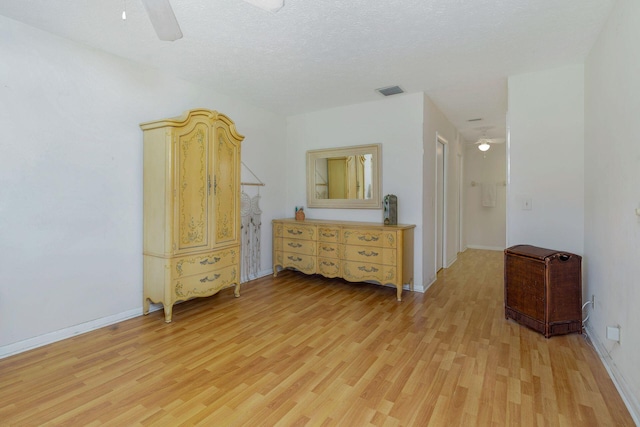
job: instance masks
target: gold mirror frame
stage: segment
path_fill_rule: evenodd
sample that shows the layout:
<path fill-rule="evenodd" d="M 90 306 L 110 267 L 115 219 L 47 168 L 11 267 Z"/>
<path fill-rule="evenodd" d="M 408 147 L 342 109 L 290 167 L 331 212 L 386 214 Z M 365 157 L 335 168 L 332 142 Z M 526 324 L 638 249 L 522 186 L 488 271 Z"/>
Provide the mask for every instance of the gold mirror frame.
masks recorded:
<path fill-rule="evenodd" d="M 311 208 L 339 208 L 362 209 L 379 209 L 382 207 L 381 186 L 381 144 L 366 145 L 314 150 L 307 151 L 307 206 Z M 333 158 L 372 154 L 372 163 L 371 168 L 372 172 L 371 193 L 372 197 L 368 199 L 323 199 L 316 197 L 316 193 L 317 185 L 323 185 L 316 182 L 316 160 L 326 158 Z"/>

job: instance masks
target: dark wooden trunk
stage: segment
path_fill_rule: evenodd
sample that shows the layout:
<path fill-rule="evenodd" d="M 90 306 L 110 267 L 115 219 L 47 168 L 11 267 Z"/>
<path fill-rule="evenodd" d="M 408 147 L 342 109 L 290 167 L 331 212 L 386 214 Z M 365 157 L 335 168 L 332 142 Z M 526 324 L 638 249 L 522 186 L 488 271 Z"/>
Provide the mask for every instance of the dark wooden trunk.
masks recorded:
<path fill-rule="evenodd" d="M 581 257 L 574 254 L 527 245 L 516 245 L 505 250 L 505 267 L 504 274 L 505 296 L 505 318 L 510 318 L 541 333 L 546 337 L 582 331 L 582 322 Z"/>

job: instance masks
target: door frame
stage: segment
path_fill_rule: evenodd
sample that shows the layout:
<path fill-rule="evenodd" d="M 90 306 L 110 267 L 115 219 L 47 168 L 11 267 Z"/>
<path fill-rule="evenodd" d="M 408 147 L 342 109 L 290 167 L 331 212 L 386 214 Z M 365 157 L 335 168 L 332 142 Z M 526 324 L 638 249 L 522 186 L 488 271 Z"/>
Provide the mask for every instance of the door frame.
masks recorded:
<path fill-rule="evenodd" d="M 447 171 L 448 149 L 448 140 L 436 131 L 435 146 L 434 145 L 435 153 L 436 165 L 434 173 L 435 175 L 434 200 L 435 200 L 434 207 L 434 277 L 436 277 L 439 270 L 438 265 L 438 252 L 440 249 L 442 256 L 442 268 L 446 268 L 446 251 L 447 247 L 446 243 L 447 217 L 447 199 L 446 195 L 447 191 Z M 438 186 L 442 184 L 442 211 L 442 243 L 440 248 L 438 248 L 438 209 L 439 205 L 438 194 Z M 443 159 L 442 182 L 440 182 L 437 163 L 438 159 L 438 144 L 442 144 L 443 152 Z"/>
<path fill-rule="evenodd" d="M 464 244 L 463 236 L 464 228 L 464 189 L 463 185 L 464 181 L 464 158 L 461 153 L 457 153 L 458 165 L 458 223 L 458 243 L 457 253 L 463 252 Z"/>

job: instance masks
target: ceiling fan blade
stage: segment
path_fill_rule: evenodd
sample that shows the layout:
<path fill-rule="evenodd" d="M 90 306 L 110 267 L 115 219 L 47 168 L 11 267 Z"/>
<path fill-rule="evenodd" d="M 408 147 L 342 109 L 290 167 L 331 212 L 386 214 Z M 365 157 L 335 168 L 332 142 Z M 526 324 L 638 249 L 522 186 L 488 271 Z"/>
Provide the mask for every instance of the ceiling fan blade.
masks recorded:
<path fill-rule="evenodd" d="M 174 41 L 183 37 L 182 33 L 174 13 L 168 0 L 142 0 L 152 24 L 160 40 L 167 41 Z"/>
<path fill-rule="evenodd" d="M 502 138 L 481 138 L 474 144 L 481 144 L 485 143 L 490 144 L 498 144 L 503 143 L 506 141 Z"/>
<path fill-rule="evenodd" d="M 284 6 L 284 0 L 243 0 L 246 2 L 267 11 L 272 12 L 276 12 Z"/>

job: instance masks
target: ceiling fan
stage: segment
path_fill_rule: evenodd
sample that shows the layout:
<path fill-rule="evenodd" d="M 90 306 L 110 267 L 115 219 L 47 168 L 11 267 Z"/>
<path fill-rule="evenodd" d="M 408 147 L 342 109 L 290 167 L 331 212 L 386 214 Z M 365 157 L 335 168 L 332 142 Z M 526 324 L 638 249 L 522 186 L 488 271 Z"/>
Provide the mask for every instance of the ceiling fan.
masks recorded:
<path fill-rule="evenodd" d="M 480 127 L 475 129 L 482 131 L 482 135 L 475 143 L 480 151 L 485 152 L 489 150 L 492 144 L 500 144 L 505 142 L 505 138 L 487 138 L 486 134 L 488 130 L 492 128 L 492 126 L 485 127 Z"/>
<path fill-rule="evenodd" d="M 183 37 L 183 35 L 175 15 L 170 4 L 169 0 L 141 0 L 145 8 L 155 30 L 160 40 L 167 41 L 174 41 Z M 248 3 L 271 12 L 276 12 L 284 6 L 284 0 L 243 0 Z"/>
<path fill-rule="evenodd" d="M 485 152 L 489 150 L 492 144 L 500 144 L 505 142 L 506 141 L 502 138 L 490 138 L 482 137 L 475 142 L 479 150 Z"/>

